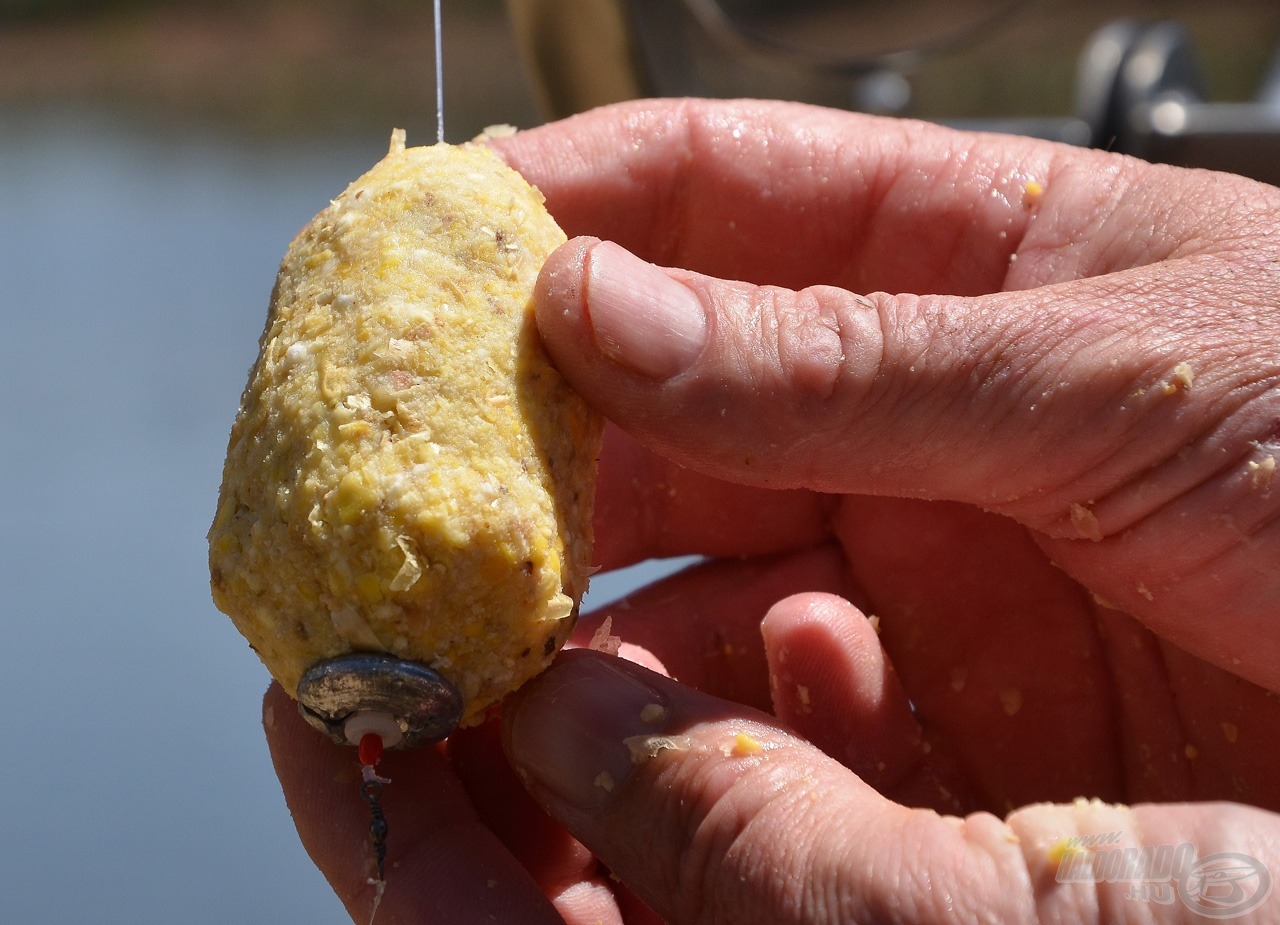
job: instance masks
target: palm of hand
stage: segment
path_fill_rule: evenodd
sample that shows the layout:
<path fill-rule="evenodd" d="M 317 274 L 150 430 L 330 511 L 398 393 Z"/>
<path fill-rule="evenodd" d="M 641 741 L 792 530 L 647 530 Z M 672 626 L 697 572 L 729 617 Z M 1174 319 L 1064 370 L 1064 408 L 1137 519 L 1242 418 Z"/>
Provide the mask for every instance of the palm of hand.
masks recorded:
<path fill-rule="evenodd" d="M 948 812 L 991 811 L 1000 815 L 1027 803 L 1089 797 L 1126 802 L 1226 799 L 1280 807 L 1280 784 L 1270 772 L 1280 754 L 1280 697 L 1164 642 L 1130 615 L 1107 606 L 1050 562 L 1030 529 L 962 504 L 767 490 L 725 484 L 651 456 L 618 431 L 609 431 L 599 521 L 602 553 L 610 568 L 647 556 L 696 552 L 735 557 L 697 567 L 606 611 L 620 636 L 652 652 L 676 678 L 708 692 L 776 712 L 797 730 L 892 799 Z M 861 630 L 852 643 L 821 632 L 796 633 L 767 654 L 757 626 L 769 607 L 786 594 L 817 590 L 843 594 L 878 621 L 878 640 L 892 668 L 878 668 L 874 631 Z M 578 636 L 588 639 L 594 620 Z"/>

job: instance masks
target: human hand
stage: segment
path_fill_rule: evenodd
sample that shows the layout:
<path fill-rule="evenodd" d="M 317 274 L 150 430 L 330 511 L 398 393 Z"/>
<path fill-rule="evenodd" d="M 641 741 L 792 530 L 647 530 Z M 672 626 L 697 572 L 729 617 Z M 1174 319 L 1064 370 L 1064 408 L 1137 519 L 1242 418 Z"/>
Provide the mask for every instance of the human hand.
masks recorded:
<path fill-rule="evenodd" d="M 1280 430 L 1277 384 L 1277 191 L 1236 178 L 1158 168 L 1103 154 L 781 105 L 684 103 L 623 106 L 495 143 L 542 190 L 566 231 L 606 236 L 647 259 L 753 283 L 823 287 L 798 293 L 645 268 L 611 246 L 575 240 L 551 258 L 539 286 L 539 326 L 558 366 L 589 399 L 638 439 L 609 435 L 597 525 L 604 566 L 684 552 L 746 558 L 701 567 L 615 611 L 615 631 L 649 649 L 675 677 L 728 703 L 589 653 L 563 659 L 508 706 L 507 750 L 543 806 L 652 907 L 676 921 L 844 921 L 863 918 L 1099 918 L 1123 914 L 1125 884 L 1054 884 L 1051 845 L 1081 831 L 1120 831 L 1125 844 L 1193 843 L 1201 855 L 1236 850 L 1275 864 L 1276 817 L 1240 806 L 1038 807 L 947 821 L 908 805 L 964 814 L 1087 795 L 1122 801 L 1232 799 L 1275 808 L 1280 658 L 1276 498 L 1268 480 Z M 486 751 L 461 736 L 454 757 L 490 830 L 501 829 L 510 863 L 573 859 L 552 877 L 534 869 L 527 910 L 543 888 L 571 921 L 582 908 L 562 899 L 589 896 L 605 922 L 642 915 L 626 890 L 613 890 L 586 851 L 501 787 L 480 787 L 467 753 L 495 755 L 491 730 Z M 652 731 L 689 736 L 689 747 L 633 765 L 621 739 Z M 880 637 L 852 604 L 825 594 L 784 598 L 790 590 L 835 591 L 880 616 Z M 742 729 L 764 745 L 759 756 L 721 753 Z M 640 724 L 638 699 L 662 705 L 662 725 Z M 693 301 L 692 327 L 656 309 Z M 520 832 L 543 832 L 555 847 L 532 850 Z M 413 784 L 424 807 L 447 803 Z"/>

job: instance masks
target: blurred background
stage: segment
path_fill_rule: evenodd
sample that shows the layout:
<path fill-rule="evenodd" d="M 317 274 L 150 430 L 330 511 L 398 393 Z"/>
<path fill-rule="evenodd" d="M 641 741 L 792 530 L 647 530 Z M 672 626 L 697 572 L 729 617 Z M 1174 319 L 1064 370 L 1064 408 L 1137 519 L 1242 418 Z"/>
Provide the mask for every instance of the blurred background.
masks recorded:
<path fill-rule="evenodd" d="M 0 920 L 17 923 L 342 922 L 344 913 L 297 843 L 257 725 L 266 672 L 209 598 L 204 535 L 213 512 L 226 436 L 256 345 L 277 263 L 295 230 L 384 152 L 391 127 L 406 127 L 411 145 L 435 140 L 431 5 L 407 0 L 263 0 L 219 3 L 134 0 L 0 0 L 0 486 L 0 702 L 5 720 L 0 752 Z M 1244 106 L 1266 88 L 1280 34 L 1280 5 L 1273 0 L 1204 2 L 909 0 L 875 3 L 653 0 L 647 4 L 577 0 L 444 0 L 447 138 L 459 142 L 495 122 L 529 127 L 548 115 L 639 92 L 773 95 L 958 121 L 1024 118 L 1023 128 L 1047 134 L 1081 132 L 1080 56 L 1097 31 L 1119 17 L 1177 20 L 1184 32 L 1160 35 L 1164 67 L 1149 80 L 1188 99 L 1184 46 L 1193 44 L 1199 72 L 1194 98 Z M 674 566 L 663 562 L 595 579 L 591 598 L 599 604 Z M 1112 34 L 1113 50 L 1142 37 L 1131 29 Z M 1127 130 L 1112 121 L 1107 145 Z"/>

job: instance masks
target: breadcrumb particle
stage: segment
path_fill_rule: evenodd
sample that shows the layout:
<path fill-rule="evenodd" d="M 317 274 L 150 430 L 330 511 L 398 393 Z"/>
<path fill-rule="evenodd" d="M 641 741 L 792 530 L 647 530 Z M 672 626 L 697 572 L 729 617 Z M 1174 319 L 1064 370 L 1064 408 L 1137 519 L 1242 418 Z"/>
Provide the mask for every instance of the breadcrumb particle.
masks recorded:
<path fill-rule="evenodd" d="M 765 750 L 762 743 L 747 733 L 738 731 L 733 738 L 730 750 L 725 753 L 737 757 L 744 757 L 759 754 Z"/>
<path fill-rule="evenodd" d="M 609 772 L 602 770 L 596 777 L 594 781 L 595 786 L 599 787 L 608 793 L 614 792 L 615 782 L 612 776 Z"/>
<path fill-rule="evenodd" d="M 1238 736 L 1238 728 L 1235 724 L 1228 722 L 1221 722 L 1220 727 L 1227 741 L 1232 744 L 1236 743 Z"/>
<path fill-rule="evenodd" d="M 868 615 L 867 619 L 873 630 L 875 633 L 879 634 L 881 630 L 880 618 L 875 615 Z"/>
<path fill-rule="evenodd" d="M 812 707 L 809 689 L 805 686 L 801 685 L 797 685 L 796 692 L 797 699 L 802 713 L 812 713 Z"/>
<path fill-rule="evenodd" d="M 615 656 L 620 652 L 621 638 L 611 634 L 612 622 L 611 616 L 606 616 L 593 635 L 588 646 L 590 650 Z"/>
<path fill-rule="evenodd" d="M 1249 460 L 1248 465 L 1252 487 L 1256 489 L 1268 489 L 1276 470 L 1276 459 L 1272 456 L 1268 455 L 1260 461 Z"/>
<path fill-rule="evenodd" d="M 1161 389 L 1162 394 L 1169 396 L 1181 392 L 1191 392 L 1194 380 L 1193 368 L 1187 362 L 1183 361 L 1175 365 L 1172 371 L 1170 380 L 1162 384 Z"/>
<path fill-rule="evenodd" d="M 1194 760 L 1199 757 L 1200 753 L 1199 749 L 1194 744 L 1187 744 L 1184 749 L 1184 755 L 1189 760 Z"/>
<path fill-rule="evenodd" d="M 1154 594 L 1144 585 L 1146 584 L 1140 582 L 1136 588 L 1137 593 L 1149 601 L 1154 601 Z"/>
<path fill-rule="evenodd" d="M 652 735 L 639 735 L 628 737 L 623 740 L 630 752 L 632 762 L 637 765 L 657 756 L 659 752 L 666 750 L 678 751 L 689 750 L 692 746 L 692 740 L 687 735 L 670 736 Z"/>
<path fill-rule="evenodd" d="M 1103 538 L 1096 515 L 1090 509 L 1079 503 L 1071 503 L 1070 508 L 1070 516 L 1072 524 L 1081 538 L 1097 542 Z"/>
<path fill-rule="evenodd" d="M 640 719 L 642 723 L 649 724 L 654 724 L 664 721 L 668 715 L 667 709 L 660 704 L 656 703 L 649 703 L 644 706 L 640 713 Z"/>
<path fill-rule="evenodd" d="M 476 138 L 475 141 L 480 142 L 491 139 L 507 137 L 517 134 L 518 129 L 514 126 L 505 123 L 486 126 Z"/>

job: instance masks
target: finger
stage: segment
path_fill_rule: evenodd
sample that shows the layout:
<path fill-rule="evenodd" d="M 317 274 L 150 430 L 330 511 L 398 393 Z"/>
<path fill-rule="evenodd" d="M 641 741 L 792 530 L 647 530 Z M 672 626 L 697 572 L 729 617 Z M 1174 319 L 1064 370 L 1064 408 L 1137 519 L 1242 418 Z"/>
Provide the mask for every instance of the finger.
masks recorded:
<path fill-rule="evenodd" d="M 1064 227 L 1081 227 L 1113 211 L 1129 180 L 1121 159 L 1014 137 L 978 137 L 916 122 L 885 119 L 777 102 L 647 101 L 606 109 L 491 142 L 510 163 L 543 191 L 553 214 L 571 236 L 589 234 L 613 240 L 649 260 L 719 276 L 797 288 L 818 284 L 872 290 L 974 294 L 1002 289 L 1011 270 L 1009 258 L 1037 220 L 1028 253 L 1054 252 L 1061 263 L 1096 258 L 1093 247 L 1063 249 Z M 1033 209 L 1026 196 L 1029 179 L 1043 184 L 1047 194 Z M 1070 150 L 1071 166 L 1098 163 L 1097 173 L 1056 167 Z"/>
<path fill-rule="evenodd" d="M 1279 859 L 1280 816 L 1263 810 L 1231 803 L 1200 803 L 1127 807 L 1080 799 L 1067 806 L 1040 805 L 1020 809 L 1007 820 L 1026 860 L 1030 883 L 1037 893 L 1039 921 L 1105 922 L 1130 921 L 1134 915 L 1155 923 L 1247 918 L 1251 921 L 1273 921 L 1280 913 L 1280 892 L 1271 887 Z"/>
<path fill-rule="evenodd" d="M 803 594 L 778 602 L 762 623 L 776 715 L 822 751 L 840 761 L 878 791 L 904 805 L 958 814 L 981 807 L 962 764 L 963 754 L 957 754 L 945 736 L 929 734 L 921 726 L 872 625 L 854 606 L 836 595 Z"/>
<path fill-rule="evenodd" d="M 780 599 L 802 591 L 822 591 L 848 596 L 852 591 L 838 548 L 830 545 L 777 557 L 745 560 L 715 560 L 695 565 L 586 616 L 575 630 L 574 640 L 584 645 L 608 616 L 614 635 L 656 657 L 669 675 L 692 687 L 765 710 L 770 708 L 769 682 L 760 625 L 770 607 Z"/>
<path fill-rule="evenodd" d="M 816 746 L 839 761 L 878 790 L 883 791 L 919 764 L 924 755 L 921 729 L 911 709 L 910 702 L 880 644 L 876 630 L 853 605 L 833 594 L 807 593 L 783 599 L 771 608 L 761 626 L 768 661 L 775 716 Z"/>
<path fill-rule="evenodd" d="M 503 725 L 507 750 L 535 796 L 666 920 L 676 923 L 718 922 L 819 924 L 852 921 L 1024 921 L 1057 919 L 1084 922 L 1116 919 L 1121 885 L 1054 880 L 1064 838 L 1094 830 L 1115 830 L 1126 847 L 1152 837 L 1193 839 L 1213 850 L 1248 850 L 1262 864 L 1274 863 L 1276 818 L 1260 811 L 1233 807 L 1226 814 L 1240 831 L 1209 823 L 1217 807 L 1132 811 L 1095 802 L 1026 810 L 1009 826 L 984 813 L 962 820 L 894 805 L 824 754 L 784 730 L 769 717 L 704 695 L 628 663 L 589 652 L 572 652 L 522 691 Z M 1156 922 L 1178 920 L 1184 911 L 1154 904 L 1136 909 Z"/>
<path fill-rule="evenodd" d="M 1033 298 L 1010 292 L 974 299 L 855 294 L 823 286 L 801 292 L 729 282 L 643 263 L 613 244 L 581 238 L 553 253 L 540 276 L 535 296 L 538 326 L 560 371 L 603 412 L 647 446 L 683 465 L 746 484 L 962 500 L 1006 511 L 1051 535 L 1096 540 L 1119 532 L 1222 468 L 1220 450 L 1179 457 L 1237 402 L 1265 392 L 1266 378 L 1280 375 L 1273 358 L 1245 357 L 1223 334 L 1239 324 L 1202 310 L 1225 294 L 1200 277 L 1137 270 L 1042 291 Z M 1222 423 L 1211 440 L 1265 440 L 1272 420 L 1261 408 Z M 1185 358 L 1214 375 L 1187 392 Z"/>
<path fill-rule="evenodd" d="M 496 836 L 515 859 L 519 861 L 568 922 L 621 921 L 616 898 L 605 881 L 594 856 L 539 807 L 525 791 L 503 753 L 500 737 L 500 720 L 493 719 L 477 727 L 456 731 L 447 742 L 449 759 L 483 825 Z"/>
<path fill-rule="evenodd" d="M 607 571 L 648 559 L 688 555 L 748 557 L 768 555 L 812 547 L 828 536 L 827 519 L 832 500 L 808 491 L 773 491 L 726 482 L 682 466 L 649 451 L 611 423 L 606 425 L 601 458 L 594 519 L 596 565 Z"/>
<path fill-rule="evenodd" d="M 384 788 L 382 801 L 389 827 L 385 893 L 377 915 L 380 923 L 490 923 L 494 921 L 562 925 L 562 920 L 528 874 L 480 822 L 443 756 L 433 748 L 424 748 L 409 752 L 387 752 L 378 771 L 393 781 Z M 369 842 L 369 808 L 359 794 L 360 774 L 352 749 L 337 747 L 303 722 L 295 703 L 274 683 L 264 697 L 264 727 L 271 753 L 290 810 L 305 848 L 356 921 L 368 921 L 374 897 L 372 853 Z"/>
<path fill-rule="evenodd" d="M 1280 497 L 1259 474 L 1272 460 L 1280 369 L 1273 352 L 1258 349 L 1275 334 L 1243 330 L 1275 322 L 1228 317 L 1217 308 L 1222 300 L 1265 305 L 1254 278 L 1228 267 L 1136 270 L 1046 289 L 1031 299 L 1011 292 L 974 300 L 853 294 L 824 287 L 800 293 L 720 281 L 643 264 L 612 244 L 579 240 L 553 253 L 537 282 L 537 319 L 547 347 L 566 378 L 605 414 L 655 451 L 691 468 L 755 486 L 958 500 L 1009 515 L 1035 530 L 1044 548 L 1063 569 L 1179 646 L 1271 690 L 1280 685 L 1280 642 L 1264 629 L 1280 593 L 1269 550 L 1280 547 Z M 1194 384 L 1186 356 L 1208 374 Z"/>

